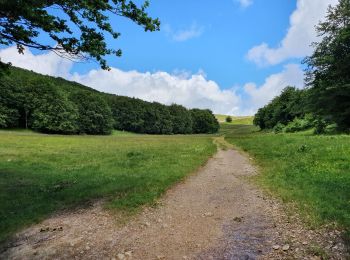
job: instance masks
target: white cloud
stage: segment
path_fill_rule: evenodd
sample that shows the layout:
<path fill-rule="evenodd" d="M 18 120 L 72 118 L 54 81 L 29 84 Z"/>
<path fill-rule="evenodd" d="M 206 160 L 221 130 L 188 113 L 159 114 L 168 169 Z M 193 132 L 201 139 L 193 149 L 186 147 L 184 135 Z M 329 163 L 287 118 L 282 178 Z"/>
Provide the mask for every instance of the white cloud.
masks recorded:
<path fill-rule="evenodd" d="M 203 34 L 204 30 L 204 27 L 199 26 L 196 22 L 194 22 L 187 28 L 174 31 L 169 24 L 164 25 L 163 30 L 164 28 L 165 33 L 173 40 L 179 42 L 190 40 L 190 39 L 199 37 Z"/>
<path fill-rule="evenodd" d="M 235 0 L 236 2 L 240 2 L 239 3 L 242 8 L 246 8 L 252 4 L 253 2 L 253 0 Z"/>
<path fill-rule="evenodd" d="M 73 63 L 70 61 L 61 58 L 52 53 L 48 53 L 39 55 L 33 55 L 30 50 L 26 49 L 24 55 L 18 54 L 13 46 L 9 48 L 0 50 L 0 56 L 2 61 L 11 62 L 15 66 L 32 70 L 43 74 L 63 77 L 69 80 L 73 80 L 103 92 L 140 98 L 149 101 L 155 101 L 167 104 L 175 103 L 183 105 L 189 108 L 208 108 L 218 113 L 238 114 L 241 100 L 234 90 L 222 90 L 216 82 L 207 79 L 203 71 L 193 74 L 186 71 L 177 70 L 172 73 L 163 72 L 161 71 L 152 73 L 148 72 L 143 73 L 136 71 L 123 71 L 113 67 L 110 72 L 100 69 L 92 70 L 85 74 L 70 73 Z"/>
<path fill-rule="evenodd" d="M 259 65 L 271 65 L 278 64 L 290 58 L 301 58 L 311 54 L 312 50 L 310 46 L 311 43 L 317 40 L 315 29 L 315 25 L 317 25 L 319 21 L 324 20 L 328 6 L 337 4 L 339 0 L 298 0 L 296 9 L 292 14 L 290 18 L 290 25 L 286 35 L 276 48 L 272 48 L 268 44 L 263 43 L 250 49 L 247 55 L 247 58 Z"/>
<path fill-rule="evenodd" d="M 200 73 L 193 74 L 189 76 L 184 74 L 171 74 L 161 71 L 153 73 L 147 72 L 143 73 L 136 71 L 124 71 L 112 67 L 111 71 L 97 70 L 92 70 L 88 73 L 84 75 L 74 74 L 72 77 L 73 80 L 92 87 L 104 92 L 140 98 L 149 101 L 156 101 L 165 104 L 177 103 L 185 106 L 189 108 L 209 108 L 218 113 L 225 113 L 236 114 L 239 110 L 240 99 L 233 90 L 221 90 L 216 82 L 206 79 L 206 76 Z"/>
<path fill-rule="evenodd" d="M 16 47 L 14 46 L 4 49 L 0 49 L 0 55 L 1 61 L 6 62 L 11 62 L 15 66 L 23 68 L 47 75 L 64 77 L 68 76 L 73 64 L 72 62 L 66 59 L 63 59 L 54 53 L 50 52 L 38 55 L 32 54 L 26 47 L 24 55 L 19 54 Z"/>
<path fill-rule="evenodd" d="M 270 101 L 276 96 L 280 94 L 283 89 L 287 86 L 294 86 L 298 88 L 302 88 L 304 84 L 303 83 L 304 74 L 302 68 L 301 70 L 300 65 L 294 64 L 287 64 L 281 73 L 273 74 L 266 78 L 264 84 L 258 87 L 255 83 L 249 83 L 245 84 L 244 89 L 249 98 L 246 102 L 245 106 L 248 111 L 255 112 L 259 108 L 265 105 Z"/>
<path fill-rule="evenodd" d="M 19 55 L 14 47 L 9 48 L 0 50 L 0 56 L 3 61 L 11 62 L 16 66 L 28 69 L 44 74 L 63 77 L 69 80 L 73 80 L 103 92 L 140 98 L 149 101 L 156 101 L 165 104 L 177 103 L 185 106 L 189 108 L 210 108 L 214 113 L 238 115 L 251 115 L 255 113 L 258 108 L 264 105 L 281 92 L 282 89 L 288 85 L 299 87 L 303 87 L 303 72 L 299 65 L 293 64 L 286 65 L 282 72 L 270 75 L 260 87 L 253 83 L 246 83 L 238 94 L 239 87 L 224 90 L 214 81 L 208 79 L 203 71 L 194 74 L 187 71 L 179 70 L 169 73 L 160 71 L 152 73 L 151 72 L 125 71 L 113 67 L 110 71 L 105 71 L 100 69 L 92 70 L 85 74 L 73 73 L 70 72 L 73 62 L 61 58 L 52 53 L 48 53 L 39 55 L 33 55 L 27 48 L 24 55 Z"/>

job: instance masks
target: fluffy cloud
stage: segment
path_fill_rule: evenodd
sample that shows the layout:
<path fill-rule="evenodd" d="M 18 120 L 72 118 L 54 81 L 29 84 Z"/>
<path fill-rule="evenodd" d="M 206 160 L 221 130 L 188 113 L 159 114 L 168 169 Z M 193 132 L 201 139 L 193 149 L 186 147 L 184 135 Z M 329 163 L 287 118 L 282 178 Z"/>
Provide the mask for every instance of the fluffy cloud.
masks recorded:
<path fill-rule="evenodd" d="M 32 70 L 44 74 L 63 77 L 69 80 L 73 80 L 103 92 L 140 98 L 149 101 L 156 101 L 165 104 L 177 103 L 185 106 L 189 108 L 208 108 L 212 110 L 216 113 L 238 115 L 251 115 L 255 113 L 258 108 L 264 105 L 275 96 L 278 95 L 285 86 L 290 85 L 299 87 L 303 87 L 303 72 L 299 65 L 293 64 L 286 65 L 282 72 L 268 76 L 262 86 L 258 86 L 254 83 L 246 83 L 243 88 L 236 87 L 235 89 L 221 89 L 217 83 L 211 80 L 208 80 L 204 72 L 200 71 L 194 74 L 184 71 L 177 71 L 170 73 L 160 71 L 152 73 L 151 72 L 125 71 L 113 67 L 110 71 L 105 71 L 100 69 L 92 70 L 85 74 L 71 73 L 73 62 L 61 58 L 52 53 L 48 53 L 39 55 L 33 55 L 27 48 L 24 55 L 19 55 L 13 47 L 9 48 L 0 50 L 0 56 L 3 61 L 11 62 L 16 66 Z M 237 92 L 238 88 L 242 91 Z"/>
<path fill-rule="evenodd" d="M 265 43 L 263 43 L 250 49 L 247 55 L 247 58 L 259 65 L 272 65 L 280 63 L 290 58 L 300 58 L 305 56 L 311 54 L 312 50 L 310 46 L 311 43 L 317 40 L 315 29 L 315 26 L 319 21 L 324 19 L 328 6 L 337 4 L 339 0 L 298 0 L 296 9 L 292 14 L 290 18 L 290 26 L 286 35 L 277 48 L 272 48 Z"/>
<path fill-rule="evenodd" d="M 236 2 L 240 2 L 239 3 L 242 8 L 245 8 L 249 6 L 253 3 L 253 0 L 236 0 Z"/>
<path fill-rule="evenodd" d="M 11 62 L 12 65 L 34 71 L 40 73 L 53 76 L 68 77 L 73 64 L 72 62 L 66 59 L 63 59 L 54 53 L 50 52 L 38 55 L 35 55 L 25 48 L 25 54 L 19 54 L 16 47 L 14 46 L 4 49 L 0 49 L 0 55 L 1 61 L 6 62 Z"/>
<path fill-rule="evenodd" d="M 255 112 L 259 108 L 266 104 L 276 96 L 280 94 L 283 89 L 287 86 L 294 86 L 298 88 L 302 88 L 304 84 L 303 83 L 304 74 L 302 68 L 301 70 L 300 65 L 294 64 L 287 64 L 281 73 L 273 74 L 266 78 L 264 84 L 258 86 L 254 83 L 249 83 L 245 84 L 244 89 L 245 93 L 250 97 L 246 100 L 245 108 L 246 106 L 246 113 L 250 114 Z"/>
<path fill-rule="evenodd" d="M 38 55 L 33 55 L 30 50 L 26 49 L 23 55 L 18 54 L 13 46 L 9 48 L 0 50 L 0 56 L 2 61 L 11 62 L 15 66 L 32 70 L 43 74 L 63 77 L 69 80 L 73 80 L 103 92 L 140 98 L 149 101 L 155 101 L 167 104 L 176 103 L 181 104 L 189 108 L 209 108 L 218 113 L 224 113 L 235 114 L 239 113 L 240 98 L 236 94 L 234 90 L 222 90 L 216 82 L 207 79 L 205 74 L 200 71 L 194 74 L 184 71 L 177 71 L 173 73 L 162 72 L 162 71 L 152 73 L 148 72 L 143 73 L 136 71 L 123 71 L 114 67 L 109 71 L 105 71 L 101 69 L 96 70 L 92 70 L 85 74 L 70 73 L 73 64 L 71 61 L 63 59 L 53 53 L 49 53 Z"/>
<path fill-rule="evenodd" d="M 178 103 L 190 108 L 196 107 L 199 108 L 209 108 L 218 113 L 227 113 L 234 114 L 238 113 L 240 100 L 233 90 L 221 90 L 217 83 L 206 79 L 205 75 L 199 73 L 188 76 L 183 74 L 170 74 L 166 72 L 144 73 L 136 71 L 123 71 L 112 67 L 111 71 L 93 70 L 84 75 L 74 74 L 72 79 L 85 85 L 87 85 L 104 92 L 140 98 L 149 101 L 156 101 L 165 104 Z"/>
<path fill-rule="evenodd" d="M 188 28 L 182 29 L 175 31 L 173 30 L 169 24 L 164 25 L 164 28 L 163 28 L 165 32 L 171 39 L 175 41 L 180 42 L 186 41 L 191 39 L 194 38 L 200 37 L 203 33 L 204 31 L 204 27 L 199 26 L 197 23 L 193 22 Z"/>

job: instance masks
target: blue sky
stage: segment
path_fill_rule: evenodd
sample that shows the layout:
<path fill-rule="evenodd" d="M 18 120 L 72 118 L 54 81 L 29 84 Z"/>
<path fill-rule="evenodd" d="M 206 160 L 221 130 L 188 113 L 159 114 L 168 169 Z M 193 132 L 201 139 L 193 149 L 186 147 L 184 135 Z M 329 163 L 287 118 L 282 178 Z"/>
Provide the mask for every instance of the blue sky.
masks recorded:
<path fill-rule="evenodd" d="M 317 40 L 313 25 L 325 17 L 327 5 L 336 4 L 337 0 L 224 0 L 217 1 L 205 0 L 184 0 L 170 1 L 152 0 L 148 12 L 154 17 L 159 17 L 162 24 L 159 32 L 146 33 L 138 26 L 126 19 L 118 17 L 111 17 L 111 23 L 122 35 L 117 41 L 108 37 L 108 44 L 112 47 L 123 49 L 122 58 L 107 57 L 108 63 L 113 68 L 111 72 L 101 71 L 97 63 L 72 63 L 58 57 L 51 53 L 43 53 L 33 50 L 27 50 L 24 56 L 16 54 L 14 47 L 0 50 L 1 60 L 11 61 L 14 65 L 34 70 L 44 74 L 63 77 L 80 82 L 105 92 L 137 97 L 150 101 L 156 101 L 167 104 L 175 102 L 190 107 L 210 108 L 217 113 L 240 115 L 252 114 L 279 93 L 287 85 L 303 86 L 303 68 L 300 61 L 313 50 L 309 47 L 311 42 Z"/>

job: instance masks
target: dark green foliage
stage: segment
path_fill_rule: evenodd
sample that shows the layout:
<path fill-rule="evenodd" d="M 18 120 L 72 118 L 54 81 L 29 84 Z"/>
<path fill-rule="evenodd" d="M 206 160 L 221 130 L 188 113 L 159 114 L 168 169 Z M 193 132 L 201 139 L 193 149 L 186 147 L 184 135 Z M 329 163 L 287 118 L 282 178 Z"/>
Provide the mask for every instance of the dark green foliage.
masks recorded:
<path fill-rule="evenodd" d="M 68 100 L 63 94 L 59 92 L 52 86 L 35 86 L 41 90 L 40 97 L 37 97 L 38 102 L 31 116 L 32 123 L 31 124 L 31 128 L 38 131 L 48 133 L 73 134 L 78 132 L 78 112 L 76 108 L 73 103 Z"/>
<path fill-rule="evenodd" d="M 269 104 L 264 107 L 259 109 L 255 116 L 253 123 L 258 126 L 262 129 L 271 129 L 275 127 L 278 123 L 285 125 L 292 121 L 297 117 L 303 117 L 305 114 L 306 91 L 302 90 L 299 90 L 294 87 L 286 87 L 279 96 L 275 97 Z"/>
<path fill-rule="evenodd" d="M 147 1 L 139 8 L 133 1 L 121 0 L 68 1 L 54 0 L 49 1 L 45 0 L 28 1 L 18 0 L 0 0 L 0 44 L 8 46 L 16 43 L 19 53 L 23 53 L 25 47 L 54 51 L 58 55 L 72 59 L 93 59 L 100 63 L 102 69 L 109 69 L 104 56 L 109 55 L 121 56 L 121 50 L 109 48 L 105 40 L 106 33 L 115 39 L 119 37 L 121 33 L 115 31 L 109 21 L 109 14 L 125 17 L 144 28 L 145 31 L 154 31 L 159 30 L 160 23 L 158 19 L 151 18 L 146 12 L 149 2 Z M 37 37 L 44 34 L 54 40 L 52 45 L 41 42 Z M 0 73 L 7 65 L 0 63 Z M 60 17 L 68 17 L 64 19 Z"/>
<path fill-rule="evenodd" d="M 193 133 L 213 133 L 217 132 L 219 128 L 219 124 L 217 120 L 213 114 L 212 111 L 208 110 L 192 109 L 191 111 L 192 115 L 193 125 Z"/>
<path fill-rule="evenodd" d="M 153 103 L 147 106 L 144 115 L 144 131 L 145 133 L 154 134 L 169 134 L 173 133 L 173 127 L 171 119 L 171 116 L 168 107 L 156 102 Z"/>
<path fill-rule="evenodd" d="M 305 59 L 308 67 L 306 80 L 310 90 L 310 96 L 309 101 L 310 107 L 313 113 L 326 119 L 336 122 L 341 129 L 350 129 L 350 0 L 340 0 L 338 5 L 334 7 L 330 7 L 325 21 L 320 23 L 317 27 L 318 35 L 322 37 L 321 41 L 313 44 L 315 49 L 313 54 Z"/>
<path fill-rule="evenodd" d="M 306 81 L 308 88 L 304 90 L 297 90 L 289 87 L 284 90 L 281 95 L 272 100 L 269 104 L 258 110 L 253 123 L 263 129 L 269 129 L 273 128 L 278 124 L 289 125 L 284 130 L 288 132 L 293 132 L 303 130 L 311 127 L 310 121 L 302 119 L 306 113 L 311 114 L 314 119 L 312 123 L 317 134 L 340 131 L 345 132 L 350 131 L 350 0 L 340 0 L 338 5 L 329 8 L 325 21 L 320 23 L 317 27 L 318 35 L 323 39 L 319 42 L 313 43 L 314 53 L 304 61 L 308 66 L 306 74 Z M 295 122 L 291 123 L 295 118 L 299 118 Z M 280 125 L 276 129 L 280 129 Z"/>
<path fill-rule="evenodd" d="M 176 105 L 167 106 L 156 102 L 151 103 L 138 99 L 102 93 L 74 82 L 70 82 L 60 78 L 55 78 L 12 67 L 8 74 L 0 78 L 0 128 L 11 128 L 15 127 L 28 128 L 47 133 L 72 134 L 76 133 L 95 134 L 110 134 L 113 129 L 138 133 L 159 134 L 179 134 L 202 133 L 212 133 L 218 131 L 218 124 L 213 114 L 208 110 L 199 110 L 191 111 L 182 106 Z M 196 122 L 196 131 L 191 127 Z"/>
<path fill-rule="evenodd" d="M 0 128 L 9 128 L 14 127 L 18 124 L 17 123 L 19 116 L 18 111 L 15 109 L 8 108 L 7 106 L 0 104 Z"/>
<path fill-rule="evenodd" d="M 118 130 L 122 130 L 139 133 L 144 133 L 144 112 L 147 102 L 138 99 L 120 96 L 110 95 L 108 100 L 110 105 L 114 121 L 114 128 Z"/>
<path fill-rule="evenodd" d="M 192 133 L 192 119 L 191 112 L 184 107 L 180 105 L 172 104 L 169 108 L 172 119 L 173 125 L 173 133 L 176 134 L 187 134 Z"/>
<path fill-rule="evenodd" d="M 227 116 L 225 120 L 227 123 L 231 123 L 233 121 L 231 116 Z"/>
<path fill-rule="evenodd" d="M 86 91 L 80 91 L 73 94 L 71 99 L 76 105 L 78 109 L 78 118 L 79 132 L 89 134 L 110 134 L 113 128 L 113 123 L 112 114 L 110 108 L 105 100 L 100 96 L 90 92 Z"/>

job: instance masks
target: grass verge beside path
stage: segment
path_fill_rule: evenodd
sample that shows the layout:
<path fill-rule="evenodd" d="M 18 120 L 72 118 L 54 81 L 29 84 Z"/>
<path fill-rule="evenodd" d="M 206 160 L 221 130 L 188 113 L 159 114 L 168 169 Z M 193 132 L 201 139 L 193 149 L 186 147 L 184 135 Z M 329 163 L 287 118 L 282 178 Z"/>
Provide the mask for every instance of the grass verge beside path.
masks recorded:
<path fill-rule="evenodd" d="M 62 136 L 45 135 L 28 132 L 0 131 L 0 241 L 4 240 L 16 231 L 25 226 L 42 220 L 50 214 L 61 209 L 73 207 L 92 199 L 107 198 L 109 207 L 117 208 L 130 212 L 137 210 L 139 206 L 151 203 L 172 185 L 202 165 L 217 150 L 210 136 L 162 136 L 134 135 L 123 132 L 117 132 L 110 136 Z"/>
<path fill-rule="evenodd" d="M 254 126 L 244 126 L 222 125 L 221 132 L 225 134 L 227 141 L 241 148 L 255 158 L 256 161 L 262 170 L 262 174 L 257 176 L 257 180 L 261 185 L 280 197 L 286 202 L 295 202 L 310 224 L 317 225 L 336 222 L 340 227 L 350 230 L 350 135 L 318 136 L 308 133 L 286 134 L 260 133 Z"/>

